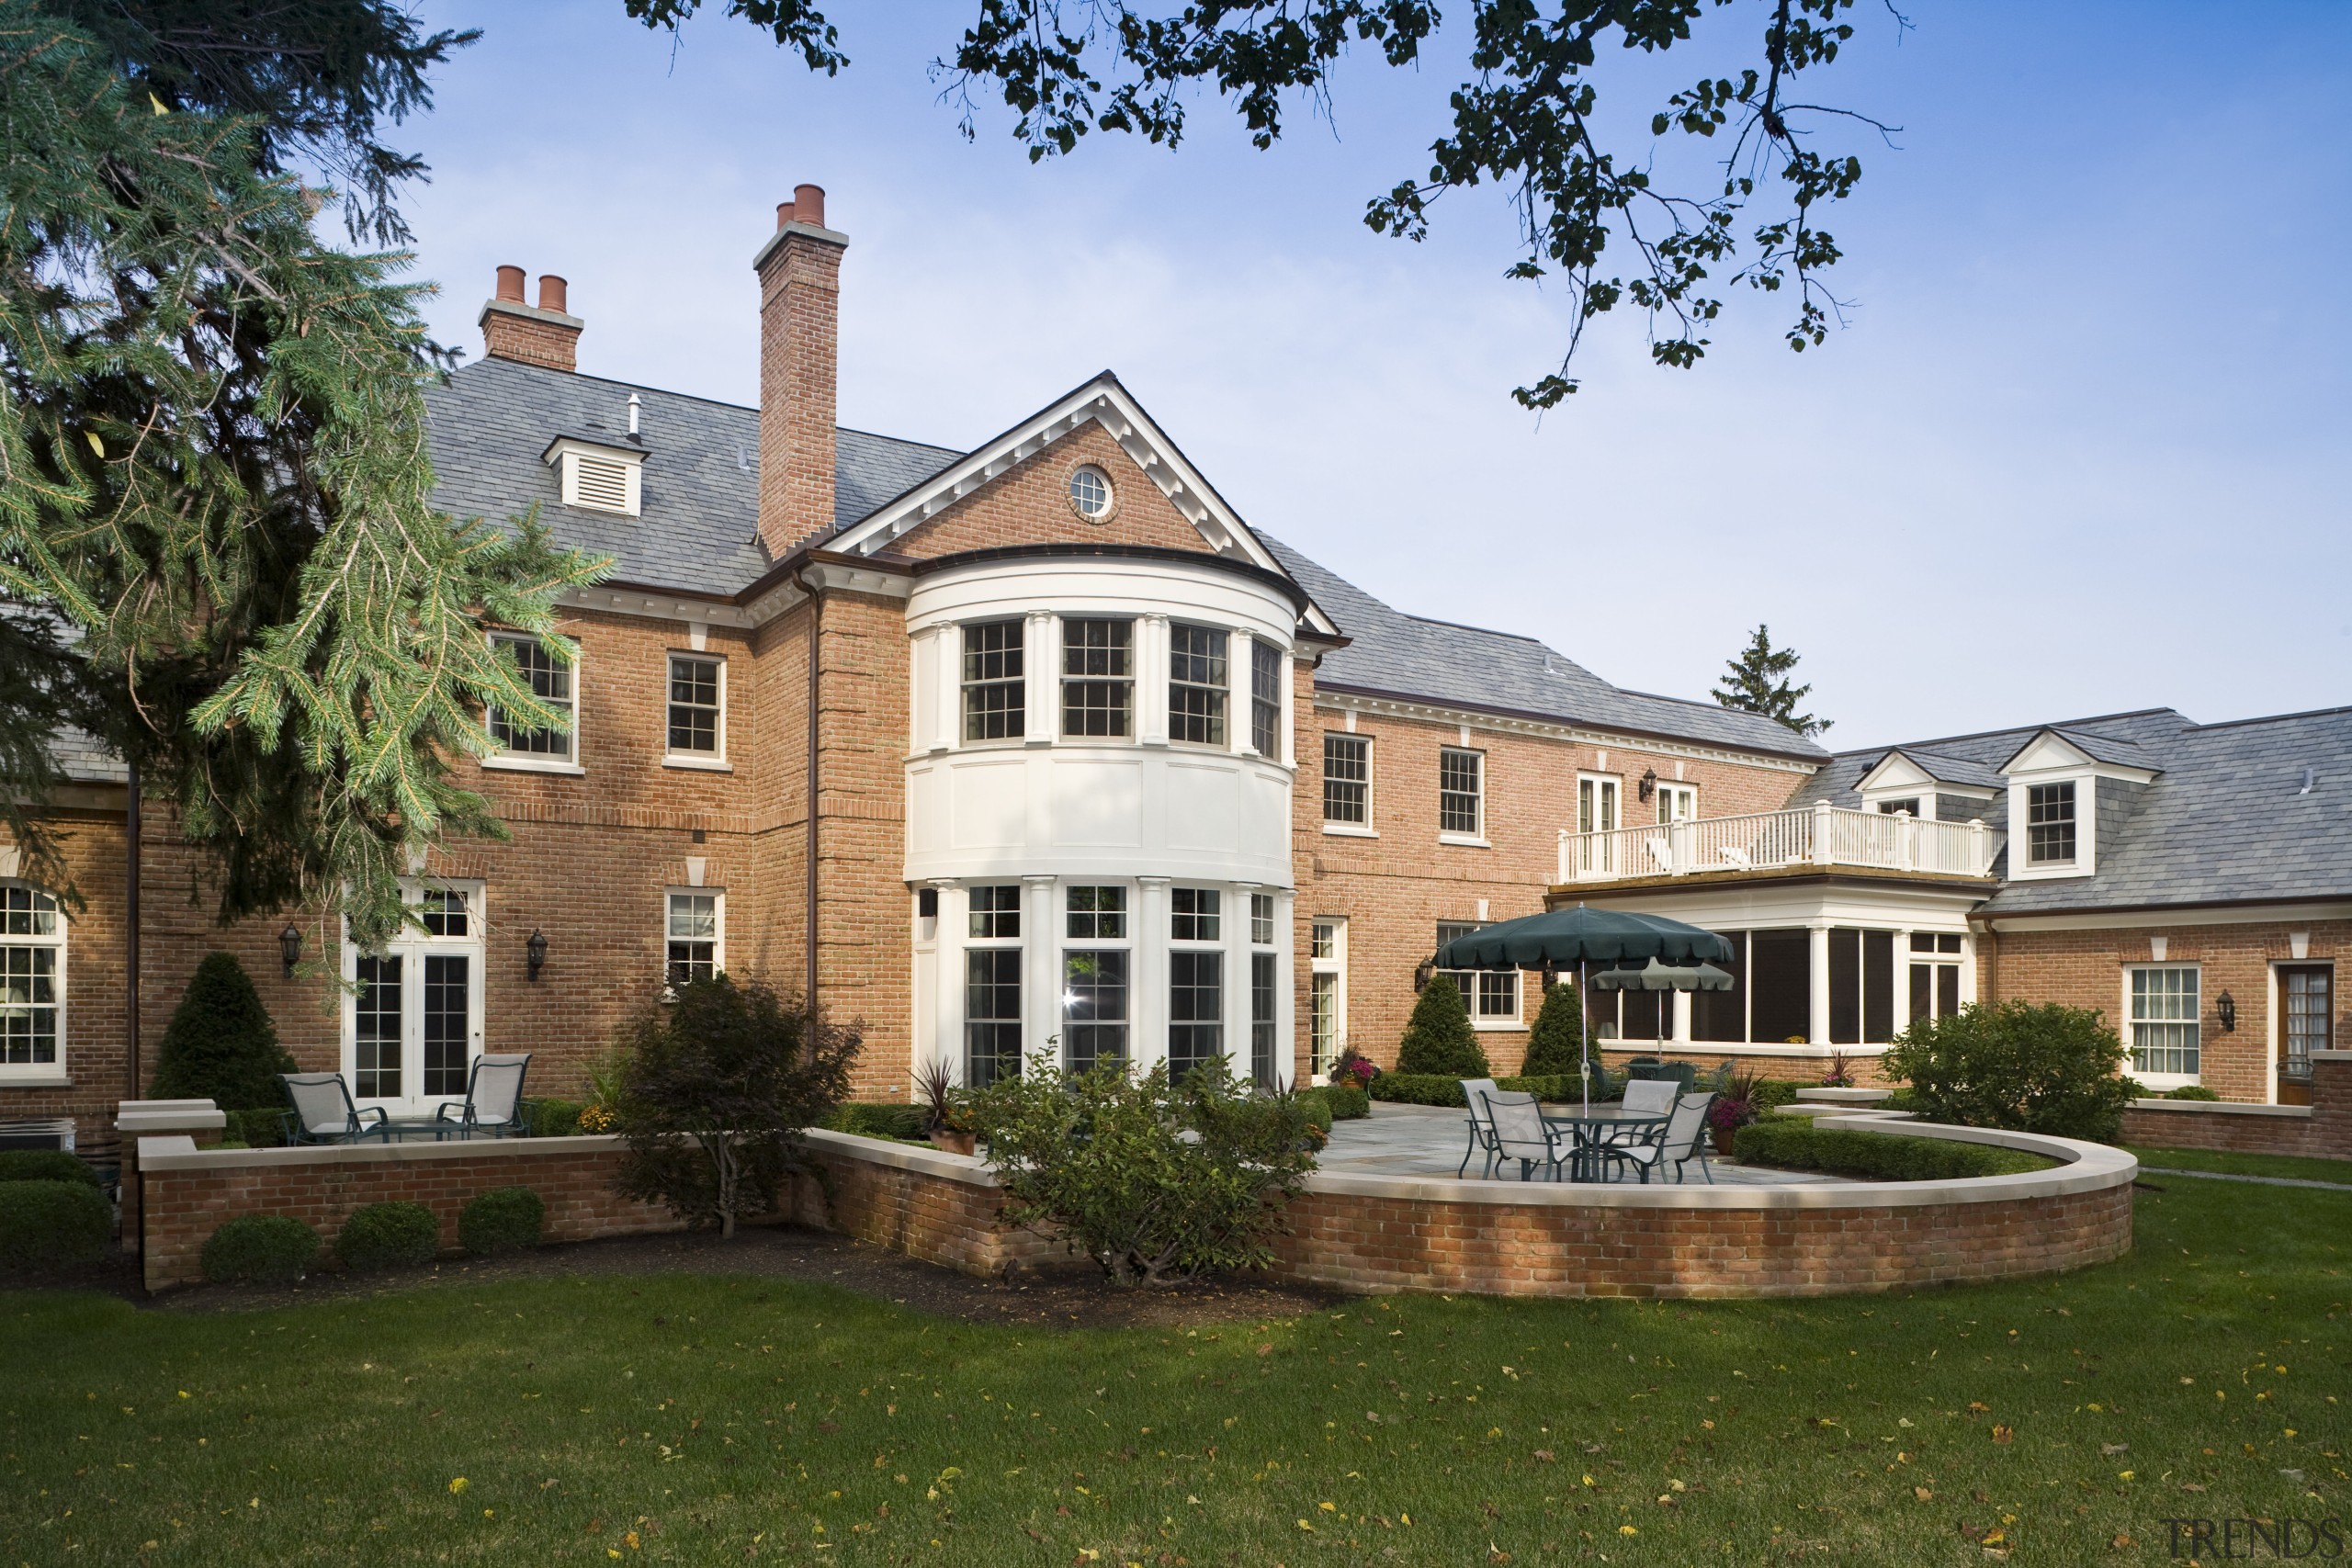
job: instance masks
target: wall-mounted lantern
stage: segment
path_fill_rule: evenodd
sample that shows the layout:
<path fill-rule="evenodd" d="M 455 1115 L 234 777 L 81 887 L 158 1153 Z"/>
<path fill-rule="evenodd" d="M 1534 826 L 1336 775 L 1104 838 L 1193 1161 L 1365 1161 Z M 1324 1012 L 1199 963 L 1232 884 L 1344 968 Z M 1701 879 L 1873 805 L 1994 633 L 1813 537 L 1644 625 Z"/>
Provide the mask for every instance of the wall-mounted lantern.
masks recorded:
<path fill-rule="evenodd" d="M 2216 1003 L 2217 1014 L 2222 1030 L 2224 1033 L 2234 1032 L 2236 1019 L 2236 1009 L 2234 999 L 2231 993 L 2225 989 L 2219 997 Z"/>
<path fill-rule="evenodd" d="M 536 928 L 526 942 L 526 976 L 528 980 L 536 982 L 546 961 L 548 944 L 543 931 Z"/>
<path fill-rule="evenodd" d="M 291 977 L 300 959 L 303 938 L 300 930 L 289 921 L 277 936 L 285 976 Z"/>
<path fill-rule="evenodd" d="M 1435 973 L 1433 960 L 1424 960 L 1417 967 L 1414 973 L 1414 989 L 1417 995 L 1424 989 Z"/>
<path fill-rule="evenodd" d="M 1645 802 L 1651 800 L 1655 795 L 1657 783 L 1657 776 L 1653 769 L 1646 769 L 1638 782 L 1638 799 Z"/>

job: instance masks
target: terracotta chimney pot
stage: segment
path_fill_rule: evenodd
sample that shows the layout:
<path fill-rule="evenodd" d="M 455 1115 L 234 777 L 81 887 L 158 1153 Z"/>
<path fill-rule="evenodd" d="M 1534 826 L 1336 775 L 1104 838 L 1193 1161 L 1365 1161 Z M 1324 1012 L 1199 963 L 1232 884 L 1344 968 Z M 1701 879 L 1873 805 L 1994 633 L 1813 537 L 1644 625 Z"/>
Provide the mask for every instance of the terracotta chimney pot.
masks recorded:
<path fill-rule="evenodd" d="M 503 265 L 496 268 L 495 298 L 521 304 L 525 299 L 525 270 L 518 265 Z"/>
<path fill-rule="evenodd" d="M 820 228 L 825 226 L 824 202 L 825 193 L 821 186 L 811 184 L 801 184 L 795 187 L 793 209 L 796 221 Z"/>
<path fill-rule="evenodd" d="M 496 270 L 495 296 L 484 304 L 478 321 L 483 333 L 485 355 L 566 372 L 576 371 L 576 347 L 583 324 L 568 313 L 568 282 L 558 275 L 542 275 L 537 307 L 526 303 L 524 268 L 501 265 Z"/>
<path fill-rule="evenodd" d="M 556 275 L 542 275 L 539 280 L 538 309 L 567 314 L 567 279 Z"/>

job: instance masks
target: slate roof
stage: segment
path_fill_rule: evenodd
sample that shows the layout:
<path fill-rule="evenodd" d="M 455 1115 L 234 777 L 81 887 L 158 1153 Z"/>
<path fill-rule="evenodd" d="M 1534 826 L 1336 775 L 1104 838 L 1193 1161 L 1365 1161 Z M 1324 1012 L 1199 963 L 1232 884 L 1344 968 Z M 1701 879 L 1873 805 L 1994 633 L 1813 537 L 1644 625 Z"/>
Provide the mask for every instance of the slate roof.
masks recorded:
<path fill-rule="evenodd" d="M 1532 637 L 1413 616 L 1397 611 L 1260 529 L 1258 536 L 1349 638 L 1350 645 L 1326 655 L 1316 679 L 1320 686 L 1415 698 L 1480 711 L 1508 713 L 1823 761 L 1831 754 L 1767 717 L 1715 705 L 1619 689 Z"/>
<path fill-rule="evenodd" d="M 1898 752 L 1922 769 L 1935 782 L 1979 788 L 2000 788 L 2004 781 L 1996 767 L 1973 760 L 1959 758 L 1906 746 L 1889 749 L 1863 770 L 1865 773 L 1884 759 Z"/>
<path fill-rule="evenodd" d="M 436 478 L 435 504 L 456 515 L 502 523 L 537 504 L 560 543 L 615 558 L 613 580 L 727 595 L 749 586 L 772 564 L 757 536 L 758 410 L 488 356 L 455 371 L 447 385 L 427 390 L 429 449 Z M 853 523 L 963 456 L 954 449 L 844 429 L 837 432 L 835 526 Z M 636 517 L 562 506 L 557 471 L 540 457 L 558 434 L 646 452 L 639 513 Z M 628 437 L 627 400 L 632 391 L 640 398 L 640 438 Z"/>
<path fill-rule="evenodd" d="M 2352 896 L 2352 707 L 2199 726 L 2171 709 L 2154 709 L 1840 753 L 1799 790 L 1791 803 L 1860 806 L 1857 780 L 1892 749 L 1917 758 L 1923 752 L 1998 767 L 2044 728 L 2055 729 L 2098 760 L 2158 771 L 2152 784 L 2130 788 L 2130 805 L 2119 823 L 2103 824 L 2092 876 L 2005 882 L 1981 909 L 1990 915 L 2082 909 L 2153 908 Z M 2005 793 L 1984 804 L 1987 823 L 2006 827 Z"/>

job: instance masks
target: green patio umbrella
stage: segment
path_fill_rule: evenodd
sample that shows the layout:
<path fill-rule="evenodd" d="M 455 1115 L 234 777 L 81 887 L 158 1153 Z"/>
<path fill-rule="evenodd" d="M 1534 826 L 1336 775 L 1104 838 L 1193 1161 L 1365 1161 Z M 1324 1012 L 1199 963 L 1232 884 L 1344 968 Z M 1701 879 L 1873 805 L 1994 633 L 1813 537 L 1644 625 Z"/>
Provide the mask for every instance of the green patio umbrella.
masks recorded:
<path fill-rule="evenodd" d="M 1498 970 L 1577 968 L 1581 992 L 1589 962 L 1621 964 L 1628 959 L 1685 966 L 1733 961 L 1736 950 L 1728 939 L 1702 928 L 1658 916 L 1628 911 L 1593 909 L 1580 904 L 1571 909 L 1556 909 L 1486 927 L 1442 945 L 1430 962 L 1438 969 Z M 1589 1111 L 1590 1024 L 1585 1017 L 1580 1066 L 1585 1111 Z"/>
<path fill-rule="evenodd" d="M 1653 958 L 1645 967 L 1610 969 L 1591 976 L 1589 983 L 1593 988 L 1601 990 L 1687 991 L 1728 991 L 1736 988 L 1736 978 L 1728 972 L 1707 963 L 1688 966 L 1668 966 Z"/>

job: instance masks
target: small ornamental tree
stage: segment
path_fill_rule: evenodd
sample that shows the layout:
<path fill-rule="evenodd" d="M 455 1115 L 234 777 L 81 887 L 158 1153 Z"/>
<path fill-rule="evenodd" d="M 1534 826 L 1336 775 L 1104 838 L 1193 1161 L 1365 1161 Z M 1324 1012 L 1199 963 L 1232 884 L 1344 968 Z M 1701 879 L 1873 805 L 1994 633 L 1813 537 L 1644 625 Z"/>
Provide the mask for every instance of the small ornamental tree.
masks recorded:
<path fill-rule="evenodd" d="M 1422 987 L 1399 1046 L 1398 1073 L 1471 1078 L 1491 1077 L 1491 1069 L 1475 1034 L 1457 984 L 1450 975 L 1438 975 Z"/>
<path fill-rule="evenodd" d="M 247 1110 L 283 1106 L 285 1095 L 276 1075 L 296 1071 L 295 1060 L 281 1047 L 269 1015 L 249 976 L 234 955 L 218 951 L 202 960 L 161 1042 L 151 1093 L 155 1099 L 209 1098 L 224 1110 Z"/>
<path fill-rule="evenodd" d="M 714 1225 L 731 1237 L 739 1218 L 772 1211 L 784 1179 L 801 1168 L 799 1134 L 825 1118 L 847 1095 L 849 1068 L 862 1043 L 857 1031 L 835 1027 L 758 981 L 741 982 L 723 975 L 679 985 L 672 1001 L 651 1001 L 623 1033 L 624 1055 L 612 1127 L 628 1145 L 616 1188 L 626 1197 L 663 1203 L 693 1225 Z"/>
<path fill-rule="evenodd" d="M 1585 1047 L 1582 1009 L 1576 986 L 1572 982 L 1552 985 L 1544 993 L 1539 1013 L 1531 1032 L 1528 1050 L 1521 1071 L 1523 1076 L 1576 1076 L 1580 1074 Z"/>
<path fill-rule="evenodd" d="M 2120 1039 L 2098 1010 L 2010 1000 L 1988 1005 L 1970 1004 L 1942 1018 L 1916 1021 L 1899 1036 L 1879 1064 L 1884 1076 L 1908 1083 L 1916 1109 L 1925 1120 L 2111 1143 L 2120 1134 L 2121 1110 L 2134 1089 L 2120 1070 L 2126 1056 Z"/>

